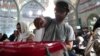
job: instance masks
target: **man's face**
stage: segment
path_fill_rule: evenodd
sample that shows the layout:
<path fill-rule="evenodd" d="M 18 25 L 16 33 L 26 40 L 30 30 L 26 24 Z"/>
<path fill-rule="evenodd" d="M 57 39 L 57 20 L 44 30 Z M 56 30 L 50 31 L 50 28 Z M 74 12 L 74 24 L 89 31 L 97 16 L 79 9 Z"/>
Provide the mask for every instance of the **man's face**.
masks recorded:
<path fill-rule="evenodd" d="M 18 32 L 21 32 L 21 26 L 19 25 L 17 25 L 17 28 Z"/>
<path fill-rule="evenodd" d="M 58 21 L 63 21 L 67 14 L 67 12 L 58 7 L 56 7 L 55 10 L 55 16 L 57 21 L 60 22 Z"/>

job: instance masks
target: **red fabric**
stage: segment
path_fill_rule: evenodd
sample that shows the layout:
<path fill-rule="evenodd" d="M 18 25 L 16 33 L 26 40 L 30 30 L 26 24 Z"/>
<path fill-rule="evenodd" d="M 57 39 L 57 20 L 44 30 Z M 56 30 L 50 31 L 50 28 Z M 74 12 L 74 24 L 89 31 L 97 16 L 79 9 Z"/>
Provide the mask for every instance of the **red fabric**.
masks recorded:
<path fill-rule="evenodd" d="M 61 42 L 34 42 L 30 43 L 22 42 L 10 42 L 6 43 L 0 42 L 0 56 L 45 56 L 46 54 L 46 49 L 47 47 L 51 54 L 52 53 L 58 51 L 64 48 L 63 47 L 63 46 Z"/>

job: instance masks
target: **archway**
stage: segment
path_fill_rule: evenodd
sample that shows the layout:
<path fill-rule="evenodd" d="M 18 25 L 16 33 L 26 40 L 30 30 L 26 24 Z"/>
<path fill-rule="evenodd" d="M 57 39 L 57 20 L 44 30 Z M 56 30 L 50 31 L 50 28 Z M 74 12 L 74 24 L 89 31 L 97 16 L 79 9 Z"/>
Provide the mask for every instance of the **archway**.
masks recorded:
<path fill-rule="evenodd" d="M 16 24 L 18 20 L 18 14 L 19 16 L 18 10 L 18 6 L 15 0 L 0 0 L 0 32 L 2 33 L 6 33 L 8 36 L 11 35 L 16 28 Z"/>

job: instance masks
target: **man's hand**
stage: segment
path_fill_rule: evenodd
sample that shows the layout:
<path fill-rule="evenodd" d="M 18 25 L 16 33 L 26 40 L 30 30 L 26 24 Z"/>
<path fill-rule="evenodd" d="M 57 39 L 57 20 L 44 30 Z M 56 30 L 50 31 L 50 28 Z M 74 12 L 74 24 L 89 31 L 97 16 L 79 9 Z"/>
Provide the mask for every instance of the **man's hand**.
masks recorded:
<path fill-rule="evenodd" d="M 37 29 L 41 29 L 39 28 L 45 27 L 47 21 L 42 17 L 39 17 L 35 19 L 34 22 L 33 22 L 36 28 Z"/>

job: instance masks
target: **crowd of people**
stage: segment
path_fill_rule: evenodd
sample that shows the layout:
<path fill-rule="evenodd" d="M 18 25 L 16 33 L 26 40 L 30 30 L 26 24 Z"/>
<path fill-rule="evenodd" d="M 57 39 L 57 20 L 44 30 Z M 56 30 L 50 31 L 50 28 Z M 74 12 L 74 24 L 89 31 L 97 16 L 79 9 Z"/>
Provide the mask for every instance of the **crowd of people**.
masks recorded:
<path fill-rule="evenodd" d="M 100 17 L 97 21 L 94 26 L 94 27 L 93 31 L 88 31 L 88 27 L 84 27 L 81 29 L 82 30 L 78 32 L 76 36 L 74 33 L 74 31 L 70 24 L 67 24 L 69 23 L 64 21 L 64 20 L 67 16 L 68 12 L 69 14 L 69 10 L 68 3 L 66 1 L 60 0 L 62 1 L 58 1 L 54 4 L 56 5 L 55 10 L 55 17 L 57 18 L 53 19 L 49 17 L 37 17 L 33 22 L 36 28 L 36 30 L 41 29 L 39 28 L 44 28 L 43 37 L 42 35 L 41 41 L 59 41 L 64 42 L 66 43 L 65 47 L 67 48 L 67 53 L 64 54 L 67 56 L 76 56 L 76 54 L 82 54 L 84 56 L 90 56 L 90 52 L 95 51 L 92 53 L 94 53 L 98 56 L 100 56 L 100 39 L 99 41 L 100 37 Z M 10 37 L 6 37 L 8 36 L 5 34 L 0 33 L 0 41 L 9 41 L 14 42 L 12 41 L 23 42 L 33 42 L 35 41 L 34 38 L 39 38 L 35 36 L 35 33 L 29 32 L 27 24 L 26 24 L 23 22 L 18 22 L 16 25 L 16 30 L 14 30 L 13 34 L 10 35 Z M 75 51 L 75 52 L 73 51 L 74 49 Z M 94 50 L 91 49 L 93 48 Z"/>

